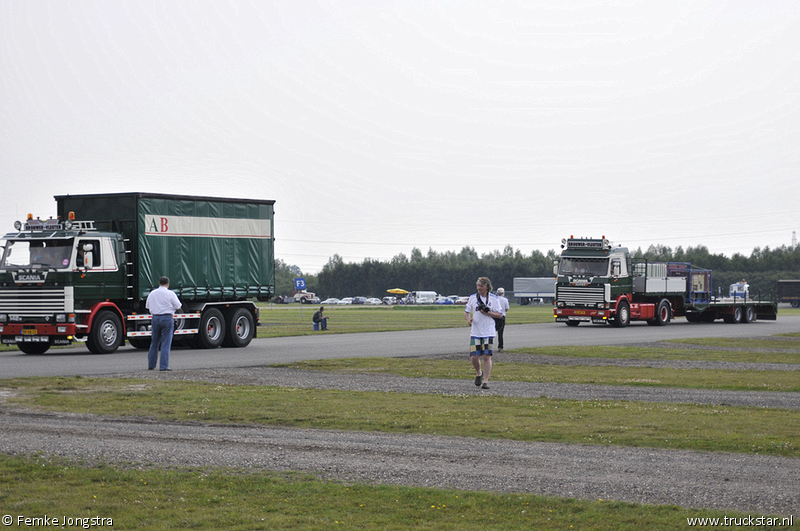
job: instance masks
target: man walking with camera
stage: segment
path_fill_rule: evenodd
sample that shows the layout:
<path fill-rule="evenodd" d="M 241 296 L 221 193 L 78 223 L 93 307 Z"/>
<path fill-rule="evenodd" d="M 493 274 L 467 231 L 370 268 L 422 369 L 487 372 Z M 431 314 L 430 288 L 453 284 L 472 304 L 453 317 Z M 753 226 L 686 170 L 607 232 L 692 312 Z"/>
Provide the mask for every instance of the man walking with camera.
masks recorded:
<path fill-rule="evenodd" d="M 489 389 L 488 382 L 492 367 L 493 341 L 496 333 L 495 326 L 495 319 L 502 317 L 500 302 L 496 296 L 491 293 L 492 289 L 491 281 L 486 277 L 480 277 L 476 284 L 477 293 L 471 295 L 465 307 L 465 319 L 471 327 L 470 350 L 471 362 L 476 371 L 475 384 L 483 389 Z M 481 368 L 481 357 L 483 361 L 483 368 Z"/>

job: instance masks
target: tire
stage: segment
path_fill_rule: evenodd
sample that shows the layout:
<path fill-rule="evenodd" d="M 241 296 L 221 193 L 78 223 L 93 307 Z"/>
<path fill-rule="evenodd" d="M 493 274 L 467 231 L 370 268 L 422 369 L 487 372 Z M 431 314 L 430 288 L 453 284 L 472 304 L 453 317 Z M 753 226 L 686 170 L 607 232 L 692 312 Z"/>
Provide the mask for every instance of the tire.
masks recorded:
<path fill-rule="evenodd" d="M 128 338 L 128 342 L 133 348 L 142 350 L 150 348 L 151 342 L 151 337 L 143 336 L 139 337 Z"/>
<path fill-rule="evenodd" d="M 245 308 L 239 308 L 232 311 L 228 316 L 227 327 L 227 331 L 223 346 L 240 348 L 248 346 L 255 334 L 255 325 L 253 317 L 250 311 Z"/>
<path fill-rule="evenodd" d="M 92 322 L 92 327 L 87 338 L 87 346 L 90 351 L 95 354 L 110 354 L 117 350 L 122 343 L 123 339 L 123 328 L 119 317 L 111 311 L 104 310 L 99 312 L 94 318 Z"/>
<path fill-rule="evenodd" d="M 792 301 L 791 304 L 791 306 L 795 308 L 800 307 L 800 301 Z"/>
<path fill-rule="evenodd" d="M 225 321 L 221 312 L 215 308 L 209 308 L 202 312 L 200 320 L 198 334 L 198 347 L 206 349 L 213 349 L 219 347 L 223 342 L 225 338 L 225 329 L 226 331 Z"/>
<path fill-rule="evenodd" d="M 617 304 L 615 320 L 614 321 L 614 325 L 619 328 L 623 328 L 627 326 L 630 322 L 630 307 L 627 301 L 622 301 Z"/>
<path fill-rule="evenodd" d="M 575 327 L 579 326 L 580 322 L 581 321 L 574 320 L 572 321 L 566 321 L 566 325 L 571 327 Z"/>
<path fill-rule="evenodd" d="M 24 353 L 29 355 L 38 354 L 42 354 L 49 350 L 50 346 L 49 342 L 44 343 L 40 342 L 35 343 L 17 343 L 20 350 Z"/>
<path fill-rule="evenodd" d="M 726 314 L 723 318 L 724 322 L 730 324 L 737 324 L 742 322 L 744 318 L 743 316 L 744 312 L 742 306 L 735 306 L 731 314 Z"/>
<path fill-rule="evenodd" d="M 744 309 L 743 316 L 743 323 L 753 323 L 756 319 L 756 314 L 754 306 L 748 306 Z"/>
<path fill-rule="evenodd" d="M 672 313 L 671 306 L 668 300 L 662 299 L 659 303 L 656 309 L 656 318 L 654 321 L 655 325 L 660 326 L 664 326 L 670 322 Z"/>

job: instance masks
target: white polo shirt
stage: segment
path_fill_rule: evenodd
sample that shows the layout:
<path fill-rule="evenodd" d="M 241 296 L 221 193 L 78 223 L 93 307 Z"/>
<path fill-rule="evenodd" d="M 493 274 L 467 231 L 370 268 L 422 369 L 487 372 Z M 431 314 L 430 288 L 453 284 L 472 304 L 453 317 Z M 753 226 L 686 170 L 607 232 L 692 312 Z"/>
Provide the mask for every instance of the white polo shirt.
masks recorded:
<path fill-rule="evenodd" d="M 163 286 L 159 286 L 156 290 L 151 291 L 147 298 L 146 307 L 152 315 L 168 314 L 172 314 L 182 306 L 176 294 Z"/>

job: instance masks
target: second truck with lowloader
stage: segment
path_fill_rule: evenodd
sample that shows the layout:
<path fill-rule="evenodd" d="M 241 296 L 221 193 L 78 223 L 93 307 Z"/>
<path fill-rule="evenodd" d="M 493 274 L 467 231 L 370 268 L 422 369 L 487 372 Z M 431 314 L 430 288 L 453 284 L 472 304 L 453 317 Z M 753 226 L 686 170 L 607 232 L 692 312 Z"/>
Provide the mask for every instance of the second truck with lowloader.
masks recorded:
<path fill-rule="evenodd" d="M 690 322 L 712 322 L 718 318 L 730 323 L 749 323 L 758 319 L 775 320 L 777 315 L 777 302 L 752 300 L 749 295 L 720 298 L 713 296 L 712 271 L 681 262 L 649 262 L 644 259 L 632 259 L 626 247 L 612 247 L 608 239 L 580 239 L 571 237 L 562 241 L 562 253 L 554 268 L 556 276 L 556 295 L 554 305 L 554 315 L 557 322 L 563 322 L 570 326 L 576 326 L 583 322 L 599 324 L 613 324 L 619 327 L 627 326 L 631 321 L 643 320 L 652 325 L 665 325 L 674 317 L 684 317 Z"/>
<path fill-rule="evenodd" d="M 28 221 L 15 223 L 17 231 L 3 236 L 0 263 L 0 337 L 3 344 L 15 344 L 26 354 L 44 353 L 52 346 L 84 341 L 93 353 L 111 353 L 127 341 L 136 348 L 147 348 L 150 341 L 150 316 L 145 306 L 146 297 L 164 275 L 170 277 L 170 289 L 177 294 L 183 306 L 175 316 L 175 337 L 197 348 L 214 348 L 221 345 L 242 347 L 251 343 L 258 321 L 258 310 L 253 300 L 267 300 L 274 295 L 273 201 L 138 193 L 55 196 L 58 216 L 44 221 L 28 216 Z"/>

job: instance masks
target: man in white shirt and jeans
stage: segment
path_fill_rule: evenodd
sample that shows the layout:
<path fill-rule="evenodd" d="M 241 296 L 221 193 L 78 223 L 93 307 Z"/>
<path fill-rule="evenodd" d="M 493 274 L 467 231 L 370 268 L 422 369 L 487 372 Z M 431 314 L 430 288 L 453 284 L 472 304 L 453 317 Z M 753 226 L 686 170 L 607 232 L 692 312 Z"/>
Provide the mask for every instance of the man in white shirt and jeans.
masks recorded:
<path fill-rule="evenodd" d="M 492 287 L 490 280 L 486 277 L 480 277 L 476 282 L 477 293 L 470 296 L 465 309 L 465 319 L 471 327 L 470 356 L 472 364 L 476 371 L 475 385 L 485 389 L 489 389 L 488 382 L 492 366 L 492 345 L 496 333 L 495 326 L 495 319 L 502 316 L 500 303 L 495 295 L 491 293 Z M 483 361 L 483 370 L 481 370 L 481 357 Z"/>
<path fill-rule="evenodd" d="M 148 355 L 148 370 L 154 370 L 159 359 L 159 348 L 161 352 L 160 361 L 160 371 L 170 371 L 169 364 L 169 356 L 174 330 L 174 312 L 180 308 L 181 304 L 176 294 L 168 289 L 169 285 L 169 278 L 163 275 L 159 281 L 159 287 L 155 290 L 151 291 L 146 300 L 146 307 L 152 315 L 152 332 L 151 343 Z"/>
<path fill-rule="evenodd" d="M 505 292 L 504 288 L 501 287 L 496 290 L 498 301 L 500 302 L 502 318 L 497 320 L 496 321 L 496 332 L 498 352 L 503 352 L 504 348 L 504 331 L 506 314 L 510 306 L 508 300 L 504 296 Z"/>

